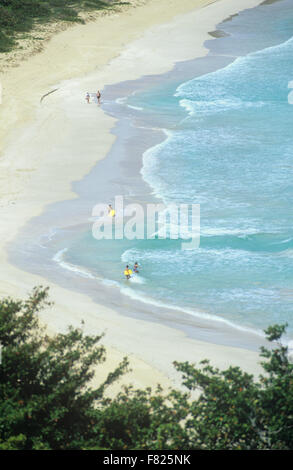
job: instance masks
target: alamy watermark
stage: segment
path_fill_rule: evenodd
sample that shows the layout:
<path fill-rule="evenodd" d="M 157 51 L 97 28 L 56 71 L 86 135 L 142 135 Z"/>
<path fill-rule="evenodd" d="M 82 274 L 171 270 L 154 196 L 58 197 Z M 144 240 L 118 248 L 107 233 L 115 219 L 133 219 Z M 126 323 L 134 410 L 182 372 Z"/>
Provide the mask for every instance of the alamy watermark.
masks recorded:
<path fill-rule="evenodd" d="M 199 247 L 200 241 L 200 204 L 171 204 L 167 206 L 163 204 L 156 204 L 152 203 L 143 205 L 137 203 L 125 204 L 123 196 L 116 196 L 113 205 L 108 205 L 103 203 L 95 205 L 92 211 L 92 215 L 95 220 L 92 227 L 92 233 L 94 238 L 98 240 L 104 239 L 113 240 L 117 240 L 126 239 L 130 240 L 139 239 L 162 239 L 181 240 L 181 247 L 183 250 L 188 249 L 195 249 Z"/>

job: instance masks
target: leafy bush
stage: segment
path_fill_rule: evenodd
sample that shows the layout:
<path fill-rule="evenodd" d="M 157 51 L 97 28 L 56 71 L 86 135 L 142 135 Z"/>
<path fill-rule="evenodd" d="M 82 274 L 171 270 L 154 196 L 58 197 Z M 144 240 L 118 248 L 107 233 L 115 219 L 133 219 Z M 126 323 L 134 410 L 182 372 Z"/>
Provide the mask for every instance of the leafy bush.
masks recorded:
<path fill-rule="evenodd" d="M 186 362 L 173 364 L 181 375 L 186 392 L 174 390 L 165 393 L 160 386 L 154 392 L 150 389 L 136 390 L 130 387 L 124 388 L 115 398 L 105 398 L 104 393 L 107 387 L 126 371 L 128 363 L 126 357 L 97 389 L 92 389 L 90 382 L 94 375 L 94 368 L 106 358 L 104 348 L 98 345 L 102 336 L 84 336 L 81 330 L 70 328 L 67 334 L 59 334 L 49 338 L 39 324 L 38 313 L 48 304 L 47 289 L 35 288 L 31 296 L 25 302 L 7 298 L 0 301 L 0 342 L 2 346 L 2 363 L 0 367 L 0 449 L 140 449 L 159 450 L 174 449 L 189 450 L 193 449 L 216 450 L 291 450 L 293 446 L 293 366 L 288 357 L 288 348 L 280 341 L 287 326 L 277 325 L 267 328 L 266 335 L 271 344 L 268 348 L 261 347 L 263 374 L 258 379 L 235 366 L 222 371 L 203 361 L 197 366 Z"/>
<path fill-rule="evenodd" d="M 68 21 L 83 22 L 79 17 L 79 11 L 96 10 L 111 8 L 111 2 L 96 0 L 87 1 L 85 0 L 21 0 L 0 0 L 0 53 L 9 51 L 15 44 L 15 40 L 17 37 L 17 33 L 30 31 L 36 23 L 63 20 Z"/>
<path fill-rule="evenodd" d="M 105 349 L 98 344 L 102 336 L 85 337 L 80 330 L 71 328 L 67 334 L 59 334 L 53 337 L 48 337 L 40 326 L 37 315 L 42 308 L 47 305 L 47 291 L 37 287 L 27 301 L 15 301 L 11 299 L 4 299 L 0 305 L 0 342 L 2 346 L 2 363 L 0 367 L 0 443 L 6 442 L 10 445 L 21 436 L 25 436 L 25 440 L 21 440 L 24 449 L 46 448 L 57 449 L 81 448 L 88 438 L 92 436 L 92 413 L 96 404 L 102 399 L 105 389 L 127 369 L 126 358 L 107 378 L 97 389 L 92 389 L 88 384 L 94 374 L 92 367 L 105 361 Z"/>

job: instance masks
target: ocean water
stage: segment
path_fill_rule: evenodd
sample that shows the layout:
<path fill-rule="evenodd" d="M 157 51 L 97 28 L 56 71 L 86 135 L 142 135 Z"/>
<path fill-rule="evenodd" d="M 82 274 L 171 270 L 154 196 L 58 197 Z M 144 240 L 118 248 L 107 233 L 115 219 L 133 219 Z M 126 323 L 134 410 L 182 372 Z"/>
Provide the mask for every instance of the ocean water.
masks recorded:
<path fill-rule="evenodd" d="M 293 106 L 290 102 L 290 83 L 293 79 L 293 9 L 288 7 L 288 1 L 280 1 L 270 10 L 268 4 L 258 9 L 258 23 L 252 10 L 235 28 L 234 34 L 250 44 L 252 52 L 244 53 L 223 68 L 185 81 L 169 83 L 168 88 L 158 85 L 123 98 L 119 103 L 134 110 L 148 121 L 153 118 L 166 134 L 164 141 L 144 152 L 141 174 L 150 187 L 153 195 L 166 204 L 201 204 L 200 248 L 193 250 L 181 250 L 181 240 L 162 239 L 140 240 L 94 240 L 91 231 L 82 234 L 54 259 L 69 269 L 78 269 L 81 275 L 92 277 L 120 289 L 124 294 L 150 304 L 167 305 L 195 316 L 200 316 L 248 330 L 262 332 L 268 325 L 288 322 L 288 333 L 293 338 Z M 137 262 L 142 266 L 139 275 L 127 282 L 123 277 L 124 265 Z M 227 26 L 231 33 L 234 24 L 232 20 Z M 232 46 L 233 39 L 227 38 L 225 44 Z"/>

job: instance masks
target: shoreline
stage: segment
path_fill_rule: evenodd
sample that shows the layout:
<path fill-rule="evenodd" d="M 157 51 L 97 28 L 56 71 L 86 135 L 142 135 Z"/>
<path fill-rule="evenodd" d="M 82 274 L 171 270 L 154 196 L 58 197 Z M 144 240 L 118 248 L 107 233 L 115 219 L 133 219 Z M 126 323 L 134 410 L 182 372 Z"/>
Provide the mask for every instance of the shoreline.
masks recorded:
<path fill-rule="evenodd" d="M 57 300 L 53 315 L 48 311 L 43 317 L 44 321 L 57 330 L 62 329 L 68 324 L 78 324 L 83 318 L 82 311 L 87 311 L 87 318 L 86 325 L 89 331 L 93 331 L 93 328 L 101 328 L 101 324 L 107 331 L 111 326 L 111 331 L 105 338 L 109 337 L 107 343 L 128 355 L 132 354 L 137 358 L 137 350 L 133 346 L 133 339 L 139 337 L 141 344 L 141 338 L 146 329 L 150 334 L 148 337 L 148 342 L 144 341 L 144 352 L 142 349 L 141 355 L 148 359 L 145 361 L 151 365 L 151 371 L 154 367 L 162 372 L 164 376 L 169 376 L 172 383 L 177 382 L 177 378 L 172 374 L 171 363 L 174 359 L 179 360 L 190 360 L 192 363 L 195 350 L 201 359 L 208 357 L 215 363 L 215 356 L 217 357 L 216 362 L 220 367 L 231 364 L 231 352 L 233 351 L 233 362 L 237 365 L 241 364 L 249 370 L 259 370 L 256 362 L 258 355 L 255 353 L 245 351 L 245 358 L 241 352 L 241 349 L 235 351 L 235 348 L 225 347 L 221 347 L 199 341 L 190 340 L 180 332 L 167 327 L 161 327 L 160 334 L 154 334 L 153 325 L 146 324 L 143 320 L 123 318 L 115 312 L 105 307 L 99 306 L 86 297 L 59 287 L 46 281 L 45 284 L 51 284 L 54 295 L 53 300 Z M 59 170 L 65 170 L 59 162 L 60 167 L 52 168 L 47 160 L 47 164 L 43 165 L 43 173 L 41 183 L 39 178 L 30 177 L 30 187 L 23 192 L 25 196 L 20 203 L 12 199 L 10 201 L 10 208 L 16 205 L 17 211 L 7 211 L 5 215 L 6 219 L 6 242 L 12 239 L 17 232 L 19 227 L 24 225 L 24 221 L 36 216 L 43 212 L 43 207 L 58 201 L 76 197 L 69 181 L 64 189 L 64 179 L 60 178 L 60 186 L 56 194 L 49 193 L 44 196 L 42 185 L 47 179 L 54 181 L 56 174 Z M 28 277 L 32 287 L 41 280 L 38 276 L 27 274 L 25 280 L 22 271 L 10 266 L 6 266 L 7 270 L 3 269 L 1 292 L 3 295 L 12 294 L 26 291 L 28 284 Z M 99 149 L 103 150 L 105 155 L 105 146 L 108 148 L 114 143 L 114 138 L 108 134 L 113 127 L 113 119 L 108 117 L 99 110 L 99 115 L 100 123 L 103 129 L 103 146 L 100 141 L 94 143 Z M 45 113 L 39 112 L 44 122 L 49 122 L 51 117 L 56 114 L 61 97 L 59 93 L 51 95 L 48 108 Z M 182 359 L 173 357 L 170 357 L 170 338 L 174 338 L 173 342 L 177 340 L 179 344 L 184 340 L 185 350 L 181 355 Z M 17 142 L 9 147 L 12 161 L 21 142 Z M 175 62 L 169 57 L 165 64 L 157 63 L 158 73 L 169 64 Z M 21 214 L 21 222 L 16 228 L 12 220 L 17 212 Z M 219 13 L 221 9 L 218 4 L 231 6 L 232 2 L 221 2 L 213 4 L 210 8 L 217 8 Z M 82 178 L 80 164 L 73 173 L 74 175 L 74 180 Z M 128 48 L 125 52 L 128 57 L 122 57 L 122 63 L 126 63 L 125 58 L 129 61 L 129 51 L 133 61 L 133 52 L 135 51 Z M 31 142 L 31 135 L 25 135 L 22 140 L 23 148 Z M 158 345 L 160 351 L 164 349 L 163 358 L 154 357 L 152 351 L 158 350 Z M 64 308 L 66 312 L 66 319 L 58 317 L 57 309 Z M 83 166 L 91 167 L 93 163 L 92 157 L 85 161 Z M 204 55 L 205 49 L 202 43 L 198 48 L 198 53 Z M 128 335 L 128 343 L 122 334 L 132 329 L 132 335 Z M 97 321 L 97 309 L 103 309 L 103 319 L 100 315 Z M 7 261 L 7 255 L 2 248 L 1 259 Z M 54 117 L 54 125 L 52 129 L 49 128 L 49 137 L 56 127 L 56 122 Z M 142 67 L 141 74 L 148 71 L 150 67 Z M 246 2 L 240 2 L 244 9 L 249 8 Z M 252 1 L 249 3 L 255 6 L 262 2 Z M 37 159 L 37 151 L 35 157 L 32 164 L 36 165 Z M 229 12 L 236 10 L 235 4 L 233 8 L 229 8 Z M 35 199 L 36 195 L 41 196 L 37 203 Z M 121 67 L 121 55 L 119 64 L 119 56 L 116 60 Z M 37 126 L 33 131 L 32 135 L 39 130 Z M 136 42 L 139 42 L 144 40 L 148 42 L 148 38 L 144 38 Z M 58 122 L 62 123 L 62 117 L 60 114 Z M 89 171 L 84 168 L 82 173 L 85 174 Z M 67 300 L 72 305 L 68 309 Z M 28 202 L 30 202 L 29 206 L 32 211 L 28 211 Z M 193 53 L 195 51 L 188 51 L 187 55 Z M 129 72 L 133 73 L 133 67 L 131 67 Z M 15 132 L 12 139 L 15 139 L 16 133 Z M 215 21 L 220 23 L 221 18 Z M 7 273 L 10 278 L 7 282 Z M 228 16 L 225 11 L 224 18 Z M 114 331 L 115 341 L 112 337 Z M 185 19 L 179 18 L 184 23 Z M 65 140 L 61 143 L 65 146 Z M 170 363 L 167 367 L 167 359 Z M 21 160 L 22 166 L 25 161 Z M 126 75 L 124 69 L 122 74 Z M 102 81 L 105 83 L 105 77 Z M 45 189 L 49 189 L 47 185 Z M 80 312 L 77 308 L 81 308 Z M 208 34 L 207 32 L 201 34 Z M 66 134 L 64 138 L 66 141 Z"/>
<path fill-rule="evenodd" d="M 217 41 L 209 40 L 204 43 L 210 52 L 204 57 L 176 64 L 172 71 L 165 74 L 151 76 L 107 86 L 103 94 L 105 102 L 102 108 L 108 115 L 116 120 L 115 126 L 110 131 L 116 138 L 106 158 L 102 160 L 80 181 L 74 183 L 73 189 L 78 196 L 77 200 L 60 203 L 50 207 L 49 213 L 55 213 L 55 221 L 62 213 L 62 219 L 66 220 L 67 214 L 75 214 L 79 219 L 79 226 L 69 228 L 70 235 L 74 231 L 81 236 L 89 228 L 88 215 L 82 206 L 86 200 L 85 210 L 91 209 L 98 202 L 112 201 L 113 195 L 122 194 L 127 203 L 158 202 L 159 196 L 153 196 L 152 189 L 141 175 L 141 160 L 146 150 L 151 150 L 150 145 L 160 145 L 166 138 L 162 128 L 160 118 L 154 123 L 151 118 L 137 114 L 123 105 L 126 98 L 157 83 L 161 86 L 188 79 L 221 69 L 234 61 L 237 55 L 222 56 L 219 52 L 222 46 L 217 47 Z M 87 294 L 98 303 L 111 306 L 122 315 L 131 317 L 129 310 L 136 312 L 136 316 L 156 323 L 161 321 L 168 326 L 184 331 L 189 338 L 208 341 L 213 344 L 218 344 L 256 351 L 265 343 L 263 329 L 256 329 L 247 325 L 242 325 L 199 309 L 195 305 L 191 308 L 170 304 L 162 299 L 155 299 L 136 292 L 111 279 L 104 279 L 103 272 L 98 265 L 92 272 L 81 264 L 66 262 L 66 245 L 68 228 L 64 222 L 64 245 L 50 249 L 51 243 L 44 242 L 49 252 L 42 255 L 38 245 L 44 246 L 42 241 L 34 242 L 33 256 L 36 261 L 31 261 L 28 257 L 20 255 L 19 260 L 12 251 L 15 250 L 15 242 L 12 246 L 11 257 L 12 263 L 20 267 L 31 266 L 31 271 L 50 279 L 58 279 L 59 285 Z M 49 229 L 54 221 L 49 222 L 46 211 L 37 223 Z M 78 275 L 88 278 L 87 284 L 79 286 Z M 35 231 L 36 221 L 26 227 L 26 232 Z M 124 193 L 126 187 L 131 187 L 132 196 Z M 111 168 L 117 169 L 112 179 Z M 220 37 L 229 38 L 231 34 L 226 34 Z M 239 19 L 240 25 L 244 22 L 240 15 Z M 246 53 L 251 52 L 250 47 L 246 47 Z M 113 270 L 117 270 L 117 265 L 113 263 Z M 217 26 L 223 28 L 225 21 Z M 22 243 L 20 239 L 19 246 L 20 253 Z M 40 264 L 45 267 L 38 271 Z M 119 170 L 119 181 L 116 174 Z M 63 231 L 60 225 L 59 232 Z"/>

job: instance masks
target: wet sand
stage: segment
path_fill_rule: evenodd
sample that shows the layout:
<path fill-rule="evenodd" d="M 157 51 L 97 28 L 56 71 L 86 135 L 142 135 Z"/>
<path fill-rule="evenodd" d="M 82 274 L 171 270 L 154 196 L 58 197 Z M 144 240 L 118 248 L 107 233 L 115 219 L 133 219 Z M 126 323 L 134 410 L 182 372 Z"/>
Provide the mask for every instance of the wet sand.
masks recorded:
<path fill-rule="evenodd" d="M 51 271 L 51 276 L 44 276 L 43 268 L 36 257 L 32 270 L 30 254 L 32 234 L 28 222 L 45 212 L 49 221 L 52 204 L 71 199 L 76 202 L 76 210 L 70 213 L 60 210 L 58 220 L 51 229 L 85 223 L 80 213 L 85 210 L 88 200 L 78 199 L 74 183 L 86 176 L 99 160 L 104 158 L 117 140 L 113 130 L 117 120 L 94 104 L 88 105 L 84 102 L 85 92 L 145 76 L 165 73 L 173 68 L 175 63 L 205 56 L 207 52 L 204 42 L 211 37 L 209 31 L 215 31 L 218 23 L 241 10 L 258 4 L 257 0 L 239 1 L 224 0 L 214 3 L 199 10 L 177 16 L 174 20 L 162 16 L 162 26 L 146 25 L 140 31 L 140 38 L 123 48 L 121 38 L 114 54 L 105 53 L 98 67 L 91 64 L 101 51 L 94 46 L 85 61 L 84 51 L 69 68 L 68 43 L 82 31 L 77 27 L 54 37 L 41 57 L 35 56 L 18 69 L 12 83 L 6 78 L 4 91 L 11 86 L 20 93 L 27 80 L 34 85 L 24 100 L 17 97 L 10 107 L 5 98 L 1 112 L 5 112 L 4 127 L 6 137 L 1 162 L 2 183 L 1 214 L 1 295 L 25 296 L 35 284 L 50 285 L 54 309 L 43 312 L 40 318 L 54 331 L 62 331 L 70 324 L 78 327 L 84 319 L 86 333 L 106 331 L 103 343 L 119 355 L 130 355 L 135 367 L 130 379 L 138 386 L 153 385 L 157 382 L 179 384 L 180 379 L 173 370 L 172 360 L 188 360 L 192 362 L 207 358 L 220 368 L 233 364 L 238 365 L 253 373 L 259 372 L 258 353 L 253 348 L 249 350 L 239 347 L 208 342 L 211 326 L 200 323 L 194 327 L 201 332 L 201 339 L 189 338 L 184 330 L 178 328 L 178 315 L 173 313 L 171 323 L 169 313 L 160 308 L 150 319 L 150 312 L 142 305 L 120 297 L 105 287 L 99 288 L 95 282 L 88 279 L 77 279 L 69 273 L 61 275 L 54 264 L 45 267 Z M 22 256 L 27 248 L 28 270 L 10 263 L 11 246 L 15 252 L 22 246 Z M 36 241 L 44 232 L 44 225 L 35 219 L 33 237 Z M 84 44 L 92 42 L 95 35 L 93 25 L 89 25 L 88 36 Z M 152 137 L 146 132 L 145 141 L 146 147 L 163 136 Z M 130 313 L 127 317 L 119 312 L 120 302 Z M 56 57 L 56 48 L 63 46 L 63 53 Z M 119 186 L 121 180 L 119 172 L 114 178 Z M 186 11 L 191 10 L 191 2 L 185 2 Z M 87 295 L 81 293 L 83 283 L 86 287 Z M 146 16 L 144 9 L 135 13 Z M 180 314 L 180 322 L 188 324 L 188 317 L 183 322 Z M 123 40 L 130 42 L 128 33 Z M 157 18 L 153 11 L 149 18 Z M 173 344 L 177 345 L 175 358 Z M 33 76 L 37 76 L 37 82 L 33 83 Z M 157 7 L 158 2 L 149 2 Z M 13 242 L 18 234 L 18 242 Z"/>

